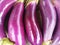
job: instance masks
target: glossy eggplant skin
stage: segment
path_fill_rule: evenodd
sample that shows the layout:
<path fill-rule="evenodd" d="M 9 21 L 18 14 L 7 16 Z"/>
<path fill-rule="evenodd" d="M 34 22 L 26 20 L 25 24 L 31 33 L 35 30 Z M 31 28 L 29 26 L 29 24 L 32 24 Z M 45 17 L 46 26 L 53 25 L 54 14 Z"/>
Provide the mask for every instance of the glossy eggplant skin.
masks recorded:
<path fill-rule="evenodd" d="M 40 29 L 36 16 L 38 16 L 35 11 L 36 11 L 36 5 L 37 5 L 35 1 L 30 2 L 28 5 L 27 4 L 25 11 L 26 9 L 25 14 L 25 18 L 24 19 L 26 32 L 27 33 L 27 37 L 29 41 L 32 45 L 41 45 L 42 41 L 42 35 L 40 31 Z"/>
<path fill-rule="evenodd" d="M 52 36 L 56 23 L 56 13 L 54 7 L 51 2 L 50 0 L 40 0 L 40 9 L 42 13 L 42 19 L 43 31 L 43 39 L 45 42 L 51 40 Z"/>
<path fill-rule="evenodd" d="M 5 36 L 6 38 L 6 35 L 4 31 L 4 20 L 7 13 L 16 1 L 17 0 L 0 0 L 0 39 L 4 38 Z"/>
<path fill-rule="evenodd" d="M 24 31 L 23 18 L 24 6 L 23 2 L 18 2 L 14 7 L 14 8 L 10 16 L 8 26 L 8 37 L 11 41 L 15 42 L 15 45 L 26 45 L 25 42 Z"/>
<path fill-rule="evenodd" d="M 60 5 L 59 5 L 60 4 L 60 1 L 59 0 L 54 0 L 54 6 L 56 10 L 56 14 L 57 14 L 57 24 L 56 24 L 56 27 L 52 39 L 53 39 L 53 42 L 56 41 L 56 43 L 59 43 L 60 42 Z M 57 41 L 56 41 L 57 40 Z M 60 45 L 60 44 L 59 45 Z"/>

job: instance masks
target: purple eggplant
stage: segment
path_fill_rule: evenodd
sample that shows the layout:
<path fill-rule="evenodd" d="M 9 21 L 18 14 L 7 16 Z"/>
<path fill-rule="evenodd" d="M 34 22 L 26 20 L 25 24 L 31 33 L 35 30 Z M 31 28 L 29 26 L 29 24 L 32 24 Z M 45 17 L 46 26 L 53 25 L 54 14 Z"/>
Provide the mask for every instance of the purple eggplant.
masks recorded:
<path fill-rule="evenodd" d="M 6 37 L 6 35 L 4 31 L 4 25 L 3 27 L 4 23 L 4 20 L 8 11 L 9 11 L 12 6 L 13 6 L 14 2 L 16 2 L 16 0 L 0 0 L 0 41 L 1 39 Z"/>
<path fill-rule="evenodd" d="M 24 0 L 19 0 L 21 1 L 18 1 L 15 5 L 13 10 L 10 16 L 8 26 L 8 38 L 16 44 L 14 45 L 26 45 L 25 40 L 24 31 L 23 18 L 24 6 Z"/>
<path fill-rule="evenodd" d="M 10 40 L 6 37 L 6 34 L 4 30 L 4 21 L 7 13 L 7 14 L 10 9 L 16 1 L 16 0 L 0 0 L 0 45 L 2 44 L 3 45 L 10 44 L 8 43 L 9 41 L 6 40 Z M 7 43 L 6 43 L 7 42 Z"/>
<path fill-rule="evenodd" d="M 17 0 L 0 0 L 0 45 L 7 45 L 8 44 L 13 45 L 12 41 L 11 43 L 10 41 L 6 36 L 6 34 L 4 30 L 4 21 L 7 14 L 10 9 L 16 1 Z"/>
<path fill-rule="evenodd" d="M 41 45 L 42 41 L 42 36 L 40 28 L 37 20 L 36 16 L 38 16 L 36 13 L 36 6 L 38 3 L 37 4 L 38 0 L 30 0 L 32 1 L 28 0 L 27 1 L 25 11 L 25 15 L 24 19 L 26 32 L 28 40 L 32 45 Z"/>
<path fill-rule="evenodd" d="M 56 11 L 57 17 L 57 22 L 56 26 L 52 39 L 54 44 L 56 45 L 60 45 L 60 0 L 53 0 L 53 3 Z"/>
<path fill-rule="evenodd" d="M 42 13 L 41 17 L 42 15 L 42 19 L 43 31 L 43 39 L 45 43 L 50 42 L 51 42 L 52 35 L 55 27 L 56 25 L 56 12 L 53 5 L 50 0 L 40 0 L 40 9 Z M 44 44 L 43 43 L 43 45 L 44 45 Z M 47 44 L 46 43 L 46 45 L 47 45 Z"/>

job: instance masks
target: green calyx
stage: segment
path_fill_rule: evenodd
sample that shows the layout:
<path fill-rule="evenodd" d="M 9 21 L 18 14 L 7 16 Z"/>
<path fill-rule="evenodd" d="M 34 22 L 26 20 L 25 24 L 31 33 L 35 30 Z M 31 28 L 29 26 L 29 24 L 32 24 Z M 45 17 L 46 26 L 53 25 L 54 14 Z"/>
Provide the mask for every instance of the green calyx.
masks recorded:
<path fill-rule="evenodd" d="M 39 0 L 25 0 L 25 6 L 27 6 L 32 2 L 36 2 L 34 3 L 38 4 Z"/>
<path fill-rule="evenodd" d="M 53 42 L 50 40 L 49 41 L 43 42 L 42 45 L 49 45 Z"/>
<path fill-rule="evenodd" d="M 24 0 L 17 0 L 17 2 L 24 2 Z"/>
<path fill-rule="evenodd" d="M 2 38 L 4 39 L 0 40 L 0 45 L 14 45 L 14 43 L 7 38 Z"/>

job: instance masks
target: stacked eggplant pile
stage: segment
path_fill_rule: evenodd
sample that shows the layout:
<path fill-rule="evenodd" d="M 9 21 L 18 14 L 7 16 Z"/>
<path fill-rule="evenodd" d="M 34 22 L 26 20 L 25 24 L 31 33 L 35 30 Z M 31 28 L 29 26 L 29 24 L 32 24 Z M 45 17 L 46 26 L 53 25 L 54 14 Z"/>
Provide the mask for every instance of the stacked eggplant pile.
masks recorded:
<path fill-rule="evenodd" d="M 60 15 L 59 17 L 60 13 L 60 0 L 0 0 L 0 45 L 60 45 Z"/>

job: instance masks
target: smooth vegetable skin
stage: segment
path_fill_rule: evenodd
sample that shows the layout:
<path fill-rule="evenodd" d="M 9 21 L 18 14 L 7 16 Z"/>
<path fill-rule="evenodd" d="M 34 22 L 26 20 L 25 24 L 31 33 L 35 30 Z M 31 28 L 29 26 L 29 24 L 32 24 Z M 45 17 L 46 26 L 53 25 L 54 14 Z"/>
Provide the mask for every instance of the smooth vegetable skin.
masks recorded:
<path fill-rule="evenodd" d="M 16 1 L 17 0 L 0 0 L 0 41 L 1 39 L 6 37 L 6 35 L 4 31 L 4 23 L 5 17 L 7 13 Z"/>
<path fill-rule="evenodd" d="M 44 39 L 43 37 L 44 42 L 49 42 L 47 41 L 51 42 L 52 35 L 56 24 L 56 13 L 54 8 L 50 0 L 40 0 L 40 9 L 42 13 L 42 19 L 43 31 L 43 35 Z"/>
<path fill-rule="evenodd" d="M 56 10 L 57 16 L 57 22 L 55 30 L 52 38 L 55 45 L 60 45 L 60 0 L 54 0 L 53 3 Z"/>
<path fill-rule="evenodd" d="M 41 45 L 42 41 L 42 36 L 38 22 L 36 16 L 38 16 L 36 13 L 36 5 L 37 5 L 36 1 L 30 0 L 32 1 L 28 1 L 28 2 L 25 9 L 25 18 L 24 19 L 26 32 L 27 33 L 27 37 L 29 41 L 32 45 Z"/>
<path fill-rule="evenodd" d="M 14 45 L 27 45 L 25 43 L 24 30 L 23 20 L 23 16 L 24 4 L 24 2 L 23 4 L 24 0 L 23 1 L 23 2 L 22 2 L 18 1 L 14 7 L 14 8 L 10 16 L 8 26 L 8 38 L 16 44 Z"/>

